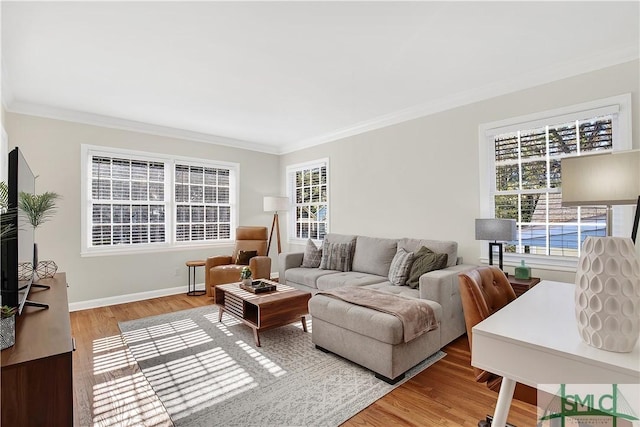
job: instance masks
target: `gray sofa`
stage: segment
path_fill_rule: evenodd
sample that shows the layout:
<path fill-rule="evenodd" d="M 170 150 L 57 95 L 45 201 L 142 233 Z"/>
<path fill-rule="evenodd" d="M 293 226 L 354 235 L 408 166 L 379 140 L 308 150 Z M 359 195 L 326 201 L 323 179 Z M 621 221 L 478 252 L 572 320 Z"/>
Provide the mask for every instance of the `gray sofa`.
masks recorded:
<path fill-rule="evenodd" d="M 303 252 L 279 254 L 279 278 L 280 282 L 315 294 L 309 303 L 313 326 L 313 342 L 319 347 L 340 355 L 372 370 L 380 377 L 389 382 L 394 382 L 403 377 L 405 371 L 437 351 L 450 342 L 465 333 L 465 325 L 458 285 L 458 273 L 472 269 L 476 266 L 462 264 L 462 259 L 457 257 L 457 242 L 406 238 L 395 239 L 335 234 L 328 234 L 324 240 L 331 243 L 353 243 L 355 248 L 353 253 L 352 270 L 346 272 L 302 267 Z M 320 291 L 342 286 L 359 286 L 411 298 L 428 300 L 436 315 L 439 327 L 408 343 L 402 342 L 402 326 L 395 316 L 357 306 L 323 295 L 315 295 Z M 418 288 L 392 285 L 387 276 L 392 261 L 399 247 L 414 253 L 423 246 L 427 247 L 437 253 L 448 253 L 448 262 L 446 268 L 421 275 Z"/>

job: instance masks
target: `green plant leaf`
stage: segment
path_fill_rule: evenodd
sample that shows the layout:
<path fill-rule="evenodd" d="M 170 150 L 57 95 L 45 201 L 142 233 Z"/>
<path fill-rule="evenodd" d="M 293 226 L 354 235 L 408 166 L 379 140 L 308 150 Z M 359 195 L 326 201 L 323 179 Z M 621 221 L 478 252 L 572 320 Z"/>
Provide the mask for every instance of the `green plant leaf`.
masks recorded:
<path fill-rule="evenodd" d="M 6 305 L 4 305 L 0 307 L 0 316 L 3 318 L 11 317 L 12 316 L 17 312 L 17 308 L 15 307 L 10 307 Z"/>
<path fill-rule="evenodd" d="M 20 192 L 19 197 L 19 207 L 27 216 L 31 225 L 36 228 L 45 222 L 51 219 L 56 212 L 56 200 L 60 197 L 57 193 L 51 192 L 47 192 L 40 194 L 35 194 L 23 192 Z"/>

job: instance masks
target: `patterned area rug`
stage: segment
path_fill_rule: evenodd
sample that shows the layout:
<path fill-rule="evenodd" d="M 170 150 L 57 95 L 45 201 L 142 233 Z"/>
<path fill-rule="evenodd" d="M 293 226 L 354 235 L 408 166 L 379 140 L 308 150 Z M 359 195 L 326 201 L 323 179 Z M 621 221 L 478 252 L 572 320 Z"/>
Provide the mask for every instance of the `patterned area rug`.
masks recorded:
<path fill-rule="evenodd" d="M 124 339 L 146 378 L 177 426 L 336 426 L 347 420 L 401 384 L 393 386 L 375 378 L 372 372 L 337 356 L 316 350 L 311 341 L 311 333 L 304 333 L 300 322 L 260 333 L 261 347 L 255 346 L 251 329 L 226 315 L 219 324 L 217 307 L 209 306 L 120 323 Z M 444 352 L 439 352 L 410 370 L 405 381 L 445 356 Z"/>

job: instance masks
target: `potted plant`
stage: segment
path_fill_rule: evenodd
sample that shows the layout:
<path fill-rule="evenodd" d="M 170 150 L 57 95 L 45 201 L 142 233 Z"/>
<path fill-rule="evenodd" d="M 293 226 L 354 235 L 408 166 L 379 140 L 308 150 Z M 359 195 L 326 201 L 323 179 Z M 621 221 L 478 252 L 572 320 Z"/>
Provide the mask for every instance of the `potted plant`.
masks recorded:
<path fill-rule="evenodd" d="M 19 208 L 26 216 L 29 222 L 34 229 L 34 233 L 39 226 L 51 219 L 56 212 L 56 201 L 60 196 L 54 192 L 47 192 L 40 194 L 34 194 L 20 191 L 18 204 Z M 41 278 L 52 277 L 57 269 L 57 267 L 53 261 L 44 261 L 41 263 L 38 262 L 38 256 L 37 243 L 34 243 L 34 255 L 33 268 Z"/>
<path fill-rule="evenodd" d="M 17 307 L 10 307 L 6 305 L 0 307 L 0 346 L 2 350 L 9 347 L 13 346 L 15 343 L 15 315 L 17 311 Z"/>
<path fill-rule="evenodd" d="M 243 267 L 241 271 L 240 278 L 242 280 L 242 284 L 246 286 L 251 286 L 252 282 L 251 277 L 252 277 L 252 273 L 249 267 L 245 266 L 246 267 Z"/>

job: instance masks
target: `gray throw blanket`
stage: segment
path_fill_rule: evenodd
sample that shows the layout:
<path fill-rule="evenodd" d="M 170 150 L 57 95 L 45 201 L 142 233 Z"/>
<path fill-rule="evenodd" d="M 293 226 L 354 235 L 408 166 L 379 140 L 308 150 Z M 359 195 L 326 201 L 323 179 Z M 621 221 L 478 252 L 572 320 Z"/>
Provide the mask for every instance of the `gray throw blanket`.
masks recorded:
<path fill-rule="evenodd" d="M 426 301 L 417 299 L 403 297 L 375 290 L 359 288 L 360 287 L 343 287 L 319 292 L 317 293 L 340 299 L 349 303 L 369 308 L 396 316 L 402 322 L 404 331 L 404 342 L 408 342 L 421 335 L 438 327 L 434 312 L 432 308 Z"/>

